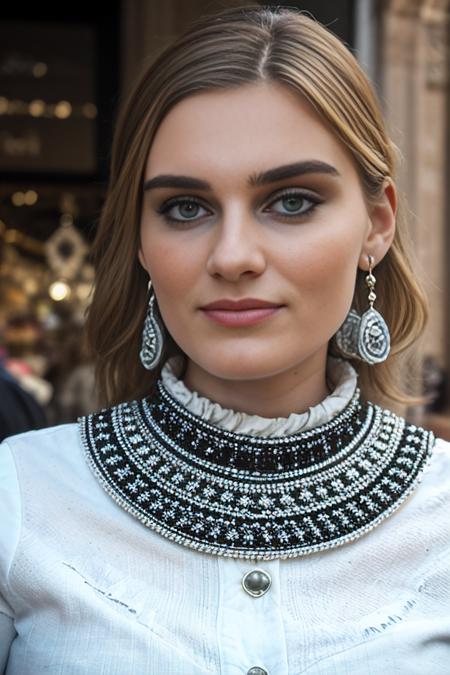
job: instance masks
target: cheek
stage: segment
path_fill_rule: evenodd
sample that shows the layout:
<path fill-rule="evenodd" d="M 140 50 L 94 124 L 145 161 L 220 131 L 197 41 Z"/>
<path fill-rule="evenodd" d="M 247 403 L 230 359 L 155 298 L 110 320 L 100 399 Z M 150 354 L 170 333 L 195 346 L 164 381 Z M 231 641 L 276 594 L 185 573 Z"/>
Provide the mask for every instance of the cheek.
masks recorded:
<path fill-rule="evenodd" d="M 291 248 L 289 255 L 289 264 L 285 269 L 299 294 L 299 309 L 319 313 L 326 322 L 328 316 L 333 323 L 339 323 L 340 318 L 344 318 L 350 307 L 353 297 L 360 252 L 360 242 L 356 232 L 354 236 L 346 232 L 339 236 L 327 236 L 320 240 L 316 240 L 309 246 L 304 246 L 294 254 Z"/>
<path fill-rule="evenodd" d="M 186 305 L 186 298 L 190 288 L 195 282 L 198 276 L 198 272 L 200 264 L 198 247 L 188 247 L 164 237 L 143 232 L 141 239 L 142 250 L 146 265 L 158 298 L 160 308 L 162 312 L 173 309 L 175 314 L 175 307 Z"/>

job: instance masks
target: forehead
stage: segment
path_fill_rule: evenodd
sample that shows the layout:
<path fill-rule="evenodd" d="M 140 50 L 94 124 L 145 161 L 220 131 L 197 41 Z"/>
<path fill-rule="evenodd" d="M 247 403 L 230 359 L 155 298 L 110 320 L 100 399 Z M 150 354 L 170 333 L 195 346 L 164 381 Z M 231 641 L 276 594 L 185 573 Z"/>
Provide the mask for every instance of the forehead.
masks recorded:
<path fill-rule="evenodd" d="M 251 171 L 258 167 L 262 168 L 304 159 L 319 159 L 332 164 L 342 171 L 354 171 L 351 158 L 347 150 L 306 100 L 298 94 L 276 83 L 245 84 L 235 89 L 223 90 L 213 90 L 194 94 L 175 105 L 162 121 L 156 133 L 147 159 L 146 178 L 156 173 L 172 171 L 176 168 L 190 173 L 231 171 L 235 174 L 241 169 Z"/>

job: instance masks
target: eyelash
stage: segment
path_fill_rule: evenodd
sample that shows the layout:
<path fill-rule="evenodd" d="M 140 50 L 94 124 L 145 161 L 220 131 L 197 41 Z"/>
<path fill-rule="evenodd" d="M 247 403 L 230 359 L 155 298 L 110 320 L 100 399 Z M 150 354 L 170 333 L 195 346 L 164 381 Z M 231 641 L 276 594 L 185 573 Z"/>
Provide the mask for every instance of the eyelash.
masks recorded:
<path fill-rule="evenodd" d="M 280 193 L 269 203 L 272 204 L 284 198 L 294 197 L 295 198 L 301 198 L 312 203 L 312 205 L 304 211 L 300 213 L 286 214 L 277 213 L 277 217 L 289 220 L 301 218 L 312 213 L 317 206 L 323 201 L 314 195 L 299 191 L 287 190 L 286 192 Z M 161 215 L 167 222 L 176 223 L 188 223 L 193 222 L 205 216 L 199 216 L 195 218 L 181 219 L 171 217 L 167 214 L 172 208 L 184 204 L 197 205 L 206 209 L 201 202 L 201 201 L 193 197 L 176 197 L 166 201 L 157 209 L 157 213 Z"/>

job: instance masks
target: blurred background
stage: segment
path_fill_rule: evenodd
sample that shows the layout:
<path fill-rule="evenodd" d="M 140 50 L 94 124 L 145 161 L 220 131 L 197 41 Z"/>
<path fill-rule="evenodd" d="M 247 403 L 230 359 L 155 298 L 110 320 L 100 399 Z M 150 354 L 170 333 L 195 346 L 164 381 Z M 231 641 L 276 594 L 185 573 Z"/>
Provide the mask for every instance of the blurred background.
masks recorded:
<path fill-rule="evenodd" d="M 197 15 L 243 2 L 188 0 L 111 0 L 107 3 L 41 3 L 31 6 L 3 3 L 0 13 L 0 425 L 3 437 L 27 429 L 74 421 L 80 415 L 97 409 L 92 366 L 81 348 L 83 317 L 95 279 L 89 253 L 107 182 L 112 132 L 118 107 L 146 62 L 156 55 Z M 417 270 L 424 283 L 430 302 L 430 322 L 419 348 L 416 392 L 429 395 L 430 403 L 410 409 L 407 414 L 450 440 L 450 274 L 449 269 L 450 235 L 448 183 L 449 139 L 449 58 L 450 0 L 318 0 L 285 4 L 308 11 L 346 42 L 365 70 L 377 90 L 391 134 L 403 154 L 399 186 L 409 205 L 409 221 L 415 250 Z"/>

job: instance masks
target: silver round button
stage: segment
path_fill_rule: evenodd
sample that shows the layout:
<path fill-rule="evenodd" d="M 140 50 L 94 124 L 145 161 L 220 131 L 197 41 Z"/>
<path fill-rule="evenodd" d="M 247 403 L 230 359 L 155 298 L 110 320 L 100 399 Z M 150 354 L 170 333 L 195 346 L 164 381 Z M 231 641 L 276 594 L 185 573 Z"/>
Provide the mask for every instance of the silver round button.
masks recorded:
<path fill-rule="evenodd" d="M 259 667 L 252 667 L 247 671 L 247 675 L 268 675 L 267 671 L 263 668 Z"/>
<path fill-rule="evenodd" d="M 254 597 L 259 597 L 265 594 L 269 589 L 272 583 L 270 575 L 260 569 L 255 569 L 243 575 L 241 582 L 244 589 L 248 594 Z M 254 675 L 257 675 L 255 671 Z"/>

